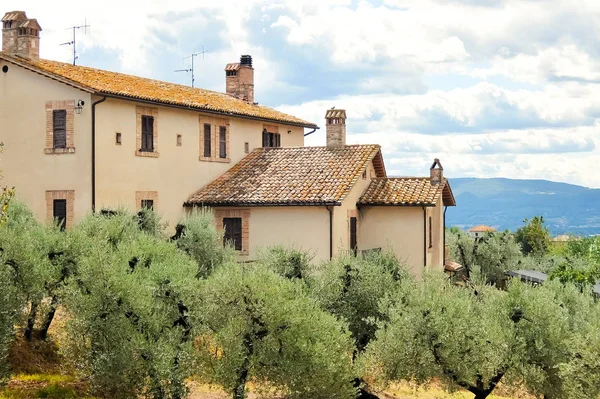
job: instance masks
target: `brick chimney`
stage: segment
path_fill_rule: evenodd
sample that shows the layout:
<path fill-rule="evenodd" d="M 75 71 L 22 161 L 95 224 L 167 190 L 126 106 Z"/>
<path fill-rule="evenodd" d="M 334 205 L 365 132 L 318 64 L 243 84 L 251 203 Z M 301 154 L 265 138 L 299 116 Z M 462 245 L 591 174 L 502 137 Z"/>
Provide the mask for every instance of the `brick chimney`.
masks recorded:
<path fill-rule="evenodd" d="M 338 110 L 334 108 L 327 110 L 325 117 L 326 119 L 326 141 L 327 147 L 338 147 L 345 146 L 346 142 L 346 126 L 345 122 L 346 118 L 346 114 L 345 110 Z"/>
<path fill-rule="evenodd" d="M 438 158 L 435 158 L 433 163 L 431 167 L 430 168 L 430 181 L 431 185 L 438 185 L 442 183 L 443 181 L 443 168 Z"/>
<path fill-rule="evenodd" d="M 252 57 L 249 55 L 241 55 L 239 63 L 233 63 L 227 64 L 225 69 L 226 81 L 226 93 L 242 100 L 252 103 L 254 102 L 254 69 L 252 66 Z"/>
<path fill-rule="evenodd" d="M 39 61 L 39 32 L 42 30 L 36 19 L 29 19 L 24 11 L 14 11 L 6 13 L 2 19 L 2 51 L 12 55 L 14 55 L 34 61 Z"/>

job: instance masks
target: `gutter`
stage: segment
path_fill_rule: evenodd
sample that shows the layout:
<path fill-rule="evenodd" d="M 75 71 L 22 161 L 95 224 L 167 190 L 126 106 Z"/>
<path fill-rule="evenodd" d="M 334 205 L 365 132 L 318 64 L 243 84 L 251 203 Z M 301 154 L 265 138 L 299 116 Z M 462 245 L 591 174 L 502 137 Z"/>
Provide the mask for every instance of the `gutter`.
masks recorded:
<path fill-rule="evenodd" d="M 304 137 L 305 137 L 314 133 L 315 133 L 316 130 L 320 128 L 318 127 L 314 127 L 313 130 L 305 134 L 304 133 Z"/>
<path fill-rule="evenodd" d="M 91 122 L 92 126 L 91 137 L 92 144 L 91 151 L 92 149 L 91 157 L 92 161 L 91 182 L 92 187 L 91 188 L 92 213 L 95 213 L 96 199 L 96 164 L 95 160 L 96 152 L 95 146 L 96 126 L 96 105 L 106 101 L 107 97 L 105 95 L 103 98 L 93 103 L 92 104 L 92 118 Z"/>
<path fill-rule="evenodd" d="M 427 226 L 426 207 L 424 206 L 422 207 L 423 211 L 423 235 L 424 241 L 423 246 L 424 254 L 423 252 L 424 258 L 424 269 L 427 265 Z"/>
<path fill-rule="evenodd" d="M 324 207 L 329 211 L 329 243 L 330 261 L 333 257 L 333 209 L 335 208 L 328 206 Z"/>
<path fill-rule="evenodd" d="M 193 203 L 188 201 L 183 203 L 183 207 L 274 207 L 297 206 L 323 206 L 328 207 L 341 206 L 341 202 L 300 202 L 278 203 L 243 203 L 209 202 Z"/>

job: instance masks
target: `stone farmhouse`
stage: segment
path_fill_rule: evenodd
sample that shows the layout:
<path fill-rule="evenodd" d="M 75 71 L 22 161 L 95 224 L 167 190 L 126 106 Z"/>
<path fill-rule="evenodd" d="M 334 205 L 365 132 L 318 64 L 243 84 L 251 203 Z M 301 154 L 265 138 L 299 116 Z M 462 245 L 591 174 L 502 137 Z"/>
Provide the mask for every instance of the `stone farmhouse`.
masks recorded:
<path fill-rule="evenodd" d="M 443 269 L 445 261 L 445 208 L 457 204 L 437 158 L 426 177 L 388 177 L 379 145 L 346 145 L 346 111 L 337 109 L 325 110 L 326 147 L 304 147 L 304 137 L 319 128 L 316 124 L 254 103 L 254 69 L 250 55 L 225 66 L 225 93 L 217 92 L 39 58 L 40 24 L 20 10 L 4 14 L 0 58 L 0 139 L 7 149 L 2 156 L 3 184 L 16 187 L 18 195 L 41 219 L 56 220 L 67 229 L 87 214 L 106 208 L 124 207 L 133 211 L 147 206 L 156 210 L 172 229 L 192 207 L 212 207 L 217 227 L 225 230 L 225 236 L 239 252 L 240 259 L 251 261 L 261 247 L 282 244 L 308 250 L 318 262 L 345 253 L 391 248 L 419 276 L 424 268 Z"/>

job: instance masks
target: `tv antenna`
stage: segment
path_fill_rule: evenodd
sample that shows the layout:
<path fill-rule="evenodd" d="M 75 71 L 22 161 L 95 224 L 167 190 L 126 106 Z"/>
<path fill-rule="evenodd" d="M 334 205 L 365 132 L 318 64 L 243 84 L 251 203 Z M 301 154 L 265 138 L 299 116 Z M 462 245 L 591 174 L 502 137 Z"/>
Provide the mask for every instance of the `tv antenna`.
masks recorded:
<path fill-rule="evenodd" d="M 191 58 L 191 68 L 187 69 L 182 69 L 174 70 L 174 72 L 191 72 L 191 86 L 193 89 L 195 80 L 194 73 L 194 58 L 198 56 L 201 56 L 203 60 L 206 52 L 202 46 L 200 52 L 194 53 L 188 56 L 183 58 L 185 60 Z"/>
<path fill-rule="evenodd" d="M 73 33 L 73 40 L 71 41 L 60 44 L 61 46 L 64 45 L 72 45 L 73 47 L 73 65 L 75 65 L 77 60 L 78 56 L 76 52 L 76 31 L 80 29 L 84 29 L 84 34 L 87 34 L 87 28 L 91 26 L 87 24 L 87 20 L 85 20 L 84 25 L 74 26 L 66 29 L 72 29 Z"/>

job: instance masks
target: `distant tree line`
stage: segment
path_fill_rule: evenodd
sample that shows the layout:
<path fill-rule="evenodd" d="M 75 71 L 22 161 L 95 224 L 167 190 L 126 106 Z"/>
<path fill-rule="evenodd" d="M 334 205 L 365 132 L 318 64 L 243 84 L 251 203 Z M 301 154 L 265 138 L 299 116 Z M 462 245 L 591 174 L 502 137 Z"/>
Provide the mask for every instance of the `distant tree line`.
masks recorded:
<path fill-rule="evenodd" d="M 405 380 L 420 384 L 439 381 L 449 390 L 466 389 L 477 399 L 487 398 L 499 384 L 518 387 L 543 398 L 596 398 L 600 393 L 600 308 L 587 290 L 567 279 L 558 278 L 537 288 L 503 278 L 506 270 L 550 262 L 547 258 L 567 260 L 571 254 L 525 254 L 513 235 L 501 232 L 476 241 L 457 230 L 448 235 L 454 258 L 468 267 L 468 284 L 457 285 L 440 271 L 427 272 L 421 280 L 412 279 L 405 266 L 389 252 L 338 258 L 328 262 L 312 263 L 310 254 L 291 248 L 266 248 L 253 263 L 237 263 L 235 250 L 223 243 L 223 234 L 215 229 L 212 212 L 198 209 L 180 221 L 174 236 L 168 237 L 157 215 L 147 209 L 135 214 L 109 209 L 89 216 L 68 231 L 38 222 L 24 205 L 13 201 L 7 209 L 6 221 L 0 227 L 0 379 L 11 377 L 5 354 L 18 333 L 28 340 L 49 340 L 57 312 L 65 313 L 64 336 L 59 343 L 67 365 L 88 380 L 97 397 L 175 399 L 188 396 L 186 379 L 193 377 L 222 386 L 234 399 L 246 398 L 248 382 L 288 398 L 374 398 L 391 383 Z"/>

